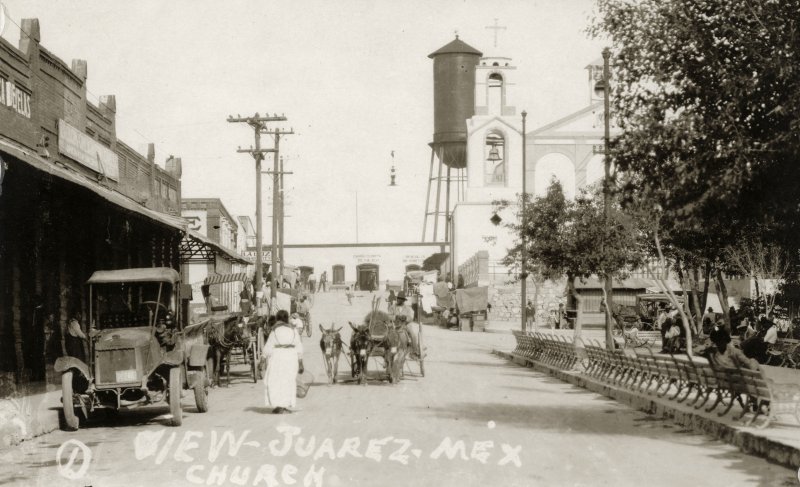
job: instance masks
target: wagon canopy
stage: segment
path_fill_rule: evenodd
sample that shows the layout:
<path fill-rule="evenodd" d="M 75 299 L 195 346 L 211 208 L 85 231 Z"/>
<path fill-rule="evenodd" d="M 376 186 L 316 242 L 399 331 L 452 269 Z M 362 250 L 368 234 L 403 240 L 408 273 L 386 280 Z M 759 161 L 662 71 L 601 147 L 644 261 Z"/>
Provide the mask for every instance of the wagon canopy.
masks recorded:
<path fill-rule="evenodd" d="M 171 268 L 165 267 L 157 267 L 153 268 L 139 268 L 115 270 L 95 271 L 87 282 L 89 284 L 119 283 L 122 282 L 165 282 L 173 284 L 181 280 L 178 272 Z"/>

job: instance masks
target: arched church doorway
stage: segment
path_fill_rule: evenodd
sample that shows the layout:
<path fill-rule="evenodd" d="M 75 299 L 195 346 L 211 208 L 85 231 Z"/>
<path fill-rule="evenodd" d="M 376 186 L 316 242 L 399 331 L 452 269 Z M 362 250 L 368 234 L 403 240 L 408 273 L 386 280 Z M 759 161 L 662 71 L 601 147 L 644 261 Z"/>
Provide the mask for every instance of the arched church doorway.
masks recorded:
<path fill-rule="evenodd" d="M 588 186 L 600 182 L 604 176 L 604 155 L 594 155 L 588 162 L 586 166 L 586 178 L 585 185 Z"/>
<path fill-rule="evenodd" d="M 378 285 L 380 277 L 379 274 L 379 266 L 376 264 L 361 264 L 356 266 L 357 274 L 357 282 L 360 290 L 365 290 L 374 291 L 378 290 Z"/>
<path fill-rule="evenodd" d="M 554 178 L 560 181 L 565 195 L 569 199 L 574 199 L 576 190 L 575 167 L 573 163 L 568 157 L 561 153 L 553 152 L 545 155 L 538 160 L 535 165 L 534 192 L 534 196 L 542 196 L 546 194 L 547 189 L 550 185 L 552 179 Z"/>

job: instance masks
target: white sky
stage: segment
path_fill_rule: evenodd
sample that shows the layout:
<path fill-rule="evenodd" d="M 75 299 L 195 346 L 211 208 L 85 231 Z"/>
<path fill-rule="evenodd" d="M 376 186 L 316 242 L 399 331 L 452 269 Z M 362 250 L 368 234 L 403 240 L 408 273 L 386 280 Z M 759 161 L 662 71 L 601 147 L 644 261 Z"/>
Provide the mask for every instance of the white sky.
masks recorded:
<path fill-rule="evenodd" d="M 457 29 L 461 39 L 479 50 L 511 57 L 518 68 L 516 111 L 527 110 L 529 130 L 586 106 L 588 99 L 585 65 L 599 57 L 604 43 L 588 39 L 585 30 L 591 15 L 591 0 L 401 1 L 187 1 L 1 0 L 16 24 L 23 18 L 39 17 L 43 45 L 68 63 L 74 58 L 88 60 L 90 100 L 105 94 L 116 94 L 118 137 L 145 154 L 147 142 L 154 142 L 160 164 L 171 154 L 182 157 L 184 197 L 219 197 L 232 214 L 255 215 L 255 174 L 253 159 L 235 149 L 253 145 L 253 133 L 246 125 L 226 123 L 227 115 L 283 112 L 297 134 L 281 139 L 281 152 L 286 158 L 288 197 L 286 243 L 354 242 L 356 238 L 356 190 L 358 194 L 358 239 L 362 242 L 418 241 L 421 236 L 433 125 L 432 62 L 427 55 L 452 40 Z M 270 242 L 271 186 L 265 177 L 265 242 Z M 399 187 L 388 188 L 392 149 L 395 153 Z M 498 50 L 493 49 L 493 18 L 508 29 L 499 33 Z M 16 45 L 19 31 L 12 23 L 2 35 Z M 273 143 L 265 137 L 262 143 L 268 147 Z"/>

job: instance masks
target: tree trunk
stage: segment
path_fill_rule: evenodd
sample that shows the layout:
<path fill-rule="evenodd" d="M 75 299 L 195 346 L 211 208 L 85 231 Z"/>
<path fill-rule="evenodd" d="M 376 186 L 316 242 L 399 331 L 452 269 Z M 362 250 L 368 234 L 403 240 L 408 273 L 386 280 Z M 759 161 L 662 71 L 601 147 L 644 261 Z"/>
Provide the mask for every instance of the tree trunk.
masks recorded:
<path fill-rule="evenodd" d="M 717 266 L 715 269 L 715 283 L 725 322 L 729 332 L 731 331 L 731 326 L 728 303 L 727 289 L 724 282 L 721 270 Z"/>
<path fill-rule="evenodd" d="M 677 269 L 680 287 L 683 298 L 683 302 L 680 308 L 682 319 L 689 327 L 686 329 L 687 335 L 695 333 L 695 328 L 690 312 L 687 288 L 685 280 L 684 270 L 680 266 L 678 261 Z"/>
<path fill-rule="evenodd" d="M 692 305 L 694 317 L 694 322 L 697 333 L 702 329 L 702 323 L 699 322 L 703 314 L 702 308 L 700 307 L 699 294 L 699 270 L 696 265 L 691 271 L 690 277 L 692 300 Z"/>
<path fill-rule="evenodd" d="M 544 283 L 536 279 L 532 279 L 534 286 L 534 290 L 533 303 L 532 310 L 533 316 L 528 316 L 528 321 L 533 322 L 533 329 L 536 330 L 537 326 L 537 320 L 538 300 L 539 298 L 540 286 Z"/>
<path fill-rule="evenodd" d="M 613 313 L 613 277 L 606 273 L 604 276 L 604 291 L 606 307 L 605 320 L 605 335 L 606 345 L 609 350 L 613 350 L 614 348 L 612 331 L 613 331 L 614 322 Z"/>
<path fill-rule="evenodd" d="M 577 293 L 575 287 L 575 276 L 568 274 L 567 279 L 567 292 L 568 296 L 572 296 L 575 303 L 576 315 L 576 320 L 575 324 L 574 337 L 580 338 L 582 330 L 582 323 L 581 298 Z"/>
<path fill-rule="evenodd" d="M 760 288 L 757 276 L 752 276 L 753 281 L 755 285 L 755 308 L 758 309 L 758 305 L 760 294 Z M 765 301 L 765 306 L 766 304 L 766 299 Z"/>
<path fill-rule="evenodd" d="M 707 261 L 705 265 L 704 272 L 704 285 L 702 299 L 701 309 L 704 310 L 707 308 L 707 303 L 708 293 L 711 275 L 711 263 Z"/>

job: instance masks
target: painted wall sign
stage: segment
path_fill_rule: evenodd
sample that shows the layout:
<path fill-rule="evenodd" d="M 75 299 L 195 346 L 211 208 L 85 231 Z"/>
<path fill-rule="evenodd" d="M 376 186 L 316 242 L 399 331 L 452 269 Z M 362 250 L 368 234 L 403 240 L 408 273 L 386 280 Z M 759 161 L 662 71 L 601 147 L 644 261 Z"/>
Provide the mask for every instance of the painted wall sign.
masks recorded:
<path fill-rule="evenodd" d="M 239 252 L 243 257 L 252 259 L 254 263 L 256 258 L 257 252 L 253 250 L 246 250 Z M 271 251 L 267 250 L 262 250 L 262 263 L 269 263 L 271 260 Z"/>
<path fill-rule="evenodd" d="M 68 157 L 100 174 L 104 174 L 108 178 L 117 181 L 119 180 L 119 164 L 117 154 L 111 150 L 62 119 L 59 119 L 59 152 Z"/>
<path fill-rule="evenodd" d="M 422 264 L 423 262 L 427 257 L 426 255 L 406 255 L 403 259 L 403 264 Z"/>
<path fill-rule="evenodd" d="M 358 264 L 379 264 L 381 260 L 381 256 L 376 254 L 374 255 L 366 255 L 363 254 L 359 255 L 354 256 Z"/>
<path fill-rule="evenodd" d="M 31 95 L 20 89 L 11 81 L 0 78 L 0 105 L 4 106 L 27 118 L 31 118 Z"/>

